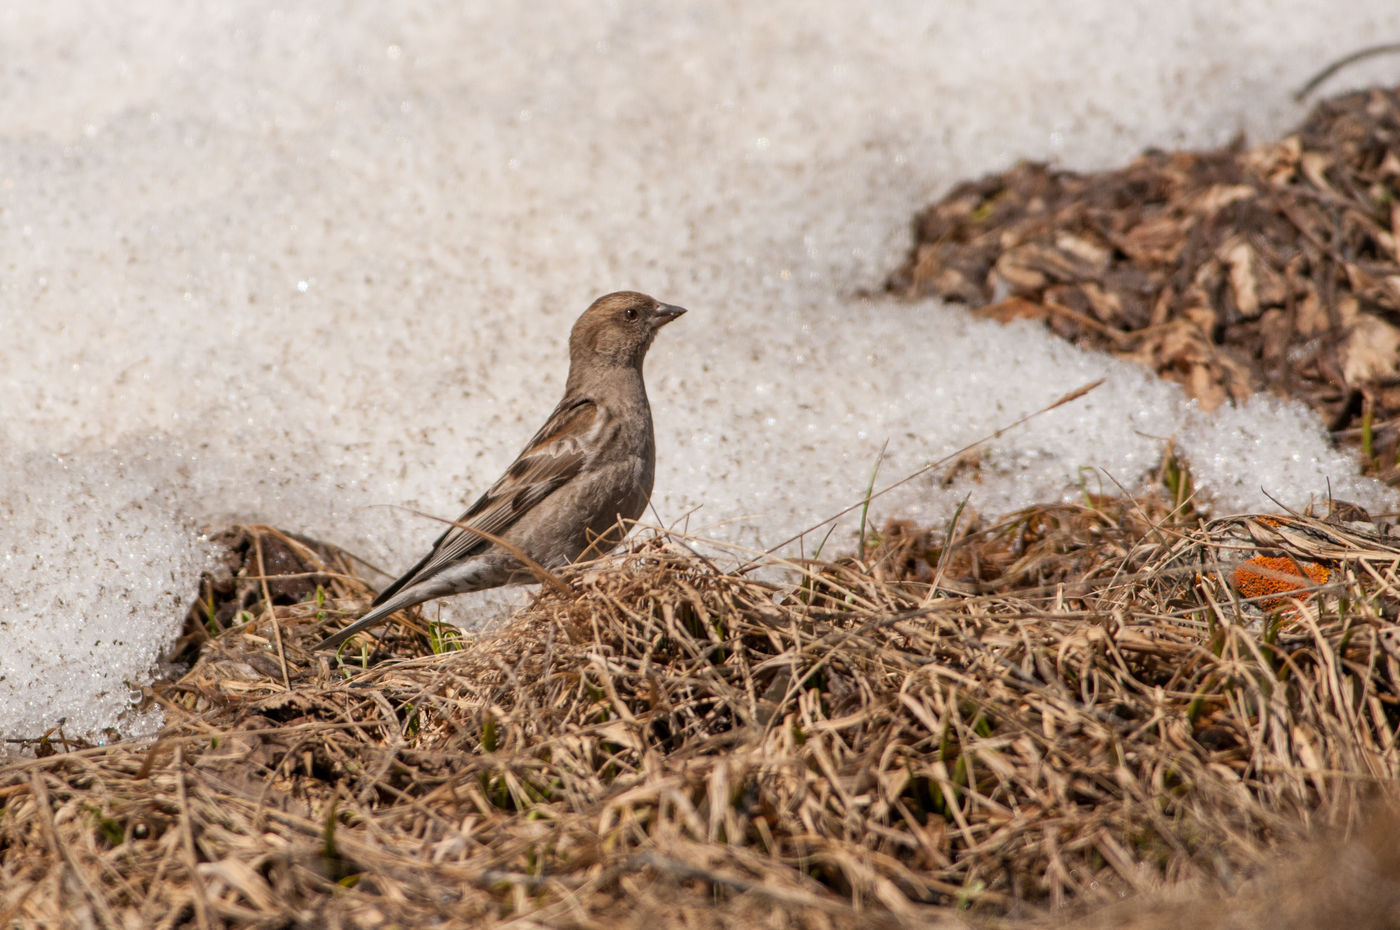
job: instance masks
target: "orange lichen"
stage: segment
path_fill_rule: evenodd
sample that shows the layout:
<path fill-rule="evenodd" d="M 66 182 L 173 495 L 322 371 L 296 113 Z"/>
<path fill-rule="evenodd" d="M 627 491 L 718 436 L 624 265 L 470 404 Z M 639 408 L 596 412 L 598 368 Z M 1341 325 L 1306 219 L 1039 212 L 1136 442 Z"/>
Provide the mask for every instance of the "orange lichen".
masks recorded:
<path fill-rule="evenodd" d="M 1254 601 L 1261 609 L 1270 610 L 1289 607 L 1301 591 L 1328 582 L 1332 571 L 1323 565 L 1304 560 L 1300 562 L 1286 556 L 1266 556 L 1260 555 L 1241 563 L 1233 572 L 1232 581 L 1241 595 Z"/>

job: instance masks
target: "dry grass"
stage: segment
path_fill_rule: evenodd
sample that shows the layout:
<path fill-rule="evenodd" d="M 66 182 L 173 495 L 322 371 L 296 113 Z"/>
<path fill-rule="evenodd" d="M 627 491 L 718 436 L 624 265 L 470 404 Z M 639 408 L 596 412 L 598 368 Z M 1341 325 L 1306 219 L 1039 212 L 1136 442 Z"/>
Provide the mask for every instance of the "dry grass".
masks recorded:
<path fill-rule="evenodd" d="M 156 741 L 61 751 L 0 767 L 0 927 L 267 927 L 318 926 L 779 927 L 1022 926 L 1144 892 L 1149 903 L 1099 918 L 1116 926 L 1248 926 L 1248 903 L 1287 901 L 1269 883 L 1316 890 L 1297 898 L 1314 908 L 1344 894 L 1359 927 L 1388 925 L 1400 895 L 1382 876 L 1400 862 L 1392 829 L 1347 844 L 1397 773 L 1396 546 L 1373 528 L 1294 518 L 1170 526 L 1164 505 L 1094 500 L 1079 507 L 1038 508 L 985 528 L 971 521 L 945 555 L 939 537 L 891 525 L 864 561 L 808 565 L 801 584 L 782 588 L 714 568 L 678 541 L 651 537 L 607 565 L 571 576 L 568 591 L 547 589 L 501 633 L 434 655 L 430 637 L 394 624 L 357 665 L 303 651 L 365 600 L 344 559 L 260 527 L 244 531 L 242 564 L 212 582 L 201 615 L 220 626 L 218 599 L 242 604 L 184 678 L 158 690 L 169 724 Z M 1262 551 L 1331 567 L 1327 586 L 1254 618 L 1229 582 L 1235 564 Z M 1339 837 L 1324 855 L 1332 873 L 1293 881 L 1274 851 L 1325 826 Z"/>

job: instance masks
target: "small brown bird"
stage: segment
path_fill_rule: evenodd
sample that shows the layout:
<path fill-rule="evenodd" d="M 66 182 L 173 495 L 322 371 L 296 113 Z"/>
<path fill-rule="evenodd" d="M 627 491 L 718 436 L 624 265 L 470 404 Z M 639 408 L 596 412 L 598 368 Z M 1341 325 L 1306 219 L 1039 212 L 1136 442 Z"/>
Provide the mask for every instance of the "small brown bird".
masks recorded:
<path fill-rule="evenodd" d="M 548 570 L 608 552 L 619 543 L 647 505 L 653 486 L 655 454 L 652 419 L 643 379 L 643 360 L 658 330 L 687 311 L 639 293 L 623 291 L 600 297 L 577 320 L 569 338 L 570 366 L 563 399 L 506 472 L 437 541 L 422 560 L 382 592 L 365 615 L 314 648 L 335 648 L 354 634 L 400 610 L 434 598 L 535 580 L 525 563 L 483 534 L 500 538 Z"/>

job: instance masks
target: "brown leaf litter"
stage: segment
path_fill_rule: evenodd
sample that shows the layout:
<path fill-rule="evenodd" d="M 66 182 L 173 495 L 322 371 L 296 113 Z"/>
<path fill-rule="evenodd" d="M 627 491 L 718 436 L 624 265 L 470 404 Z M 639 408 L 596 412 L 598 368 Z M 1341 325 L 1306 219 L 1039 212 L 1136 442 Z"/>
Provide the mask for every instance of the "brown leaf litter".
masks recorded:
<path fill-rule="evenodd" d="M 1208 152 L 1147 152 L 1124 169 L 1082 174 L 1032 162 L 955 188 L 914 220 L 915 246 L 887 287 L 905 297 L 937 296 L 969 304 L 991 319 L 1037 319 L 1066 339 L 1131 359 L 1180 384 L 1208 409 L 1265 390 L 1301 400 L 1319 412 L 1334 433 L 1363 451 L 1368 469 L 1392 484 L 1400 482 L 1400 130 L 1400 89 L 1369 89 L 1323 102 L 1286 139 L 1246 149 L 1241 142 Z"/>
<path fill-rule="evenodd" d="M 859 559 L 796 565 L 793 585 L 717 569 L 681 539 L 646 537 L 609 563 L 569 574 L 566 592 L 546 587 L 506 628 L 456 649 L 417 614 L 355 641 L 340 659 L 306 649 L 366 603 L 366 590 L 336 551 L 251 526 L 230 537 L 240 547 L 197 612 L 198 659 L 185 677 L 154 690 L 168 723 L 155 741 L 78 749 L 0 766 L 0 926 L 197 927 L 529 926 L 534 927 L 1027 927 L 1141 893 L 1140 922 L 1205 901 L 1230 914 L 1223 888 L 1267 888 L 1290 864 L 1275 852 L 1323 825 L 1344 832 L 1363 823 L 1400 768 L 1400 643 L 1393 621 L 1399 551 L 1382 528 L 1292 516 L 1182 524 L 1163 502 L 1087 499 L 1084 504 L 1032 509 L 985 526 L 971 519 L 953 541 L 892 523 Z M 1257 551 L 1333 566 L 1327 583 L 1288 618 L 1249 619 L 1230 580 L 1233 567 Z M 1365 846 L 1349 884 L 1314 875 L 1311 903 L 1345 892 L 1376 908 L 1396 900 L 1395 889 L 1366 869 Z M 311 577 L 318 585 L 293 603 L 276 593 Z"/>

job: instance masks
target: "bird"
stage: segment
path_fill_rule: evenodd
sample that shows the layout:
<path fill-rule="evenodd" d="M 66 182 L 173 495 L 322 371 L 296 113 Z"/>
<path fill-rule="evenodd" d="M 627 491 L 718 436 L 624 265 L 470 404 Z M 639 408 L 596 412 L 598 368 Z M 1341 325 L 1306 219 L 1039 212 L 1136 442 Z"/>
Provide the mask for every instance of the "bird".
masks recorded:
<path fill-rule="evenodd" d="M 643 379 L 643 361 L 658 331 L 687 311 L 634 291 L 620 291 L 597 298 L 573 325 L 569 339 L 569 368 L 562 399 L 505 473 L 460 516 L 418 563 L 382 591 L 362 617 L 314 646 L 313 651 L 338 648 L 346 639 L 403 609 L 435 598 L 535 580 L 538 569 L 517 557 L 522 554 L 542 568 L 550 570 L 604 554 L 619 544 L 648 504 L 654 483 L 655 445 L 651 412 Z"/>

